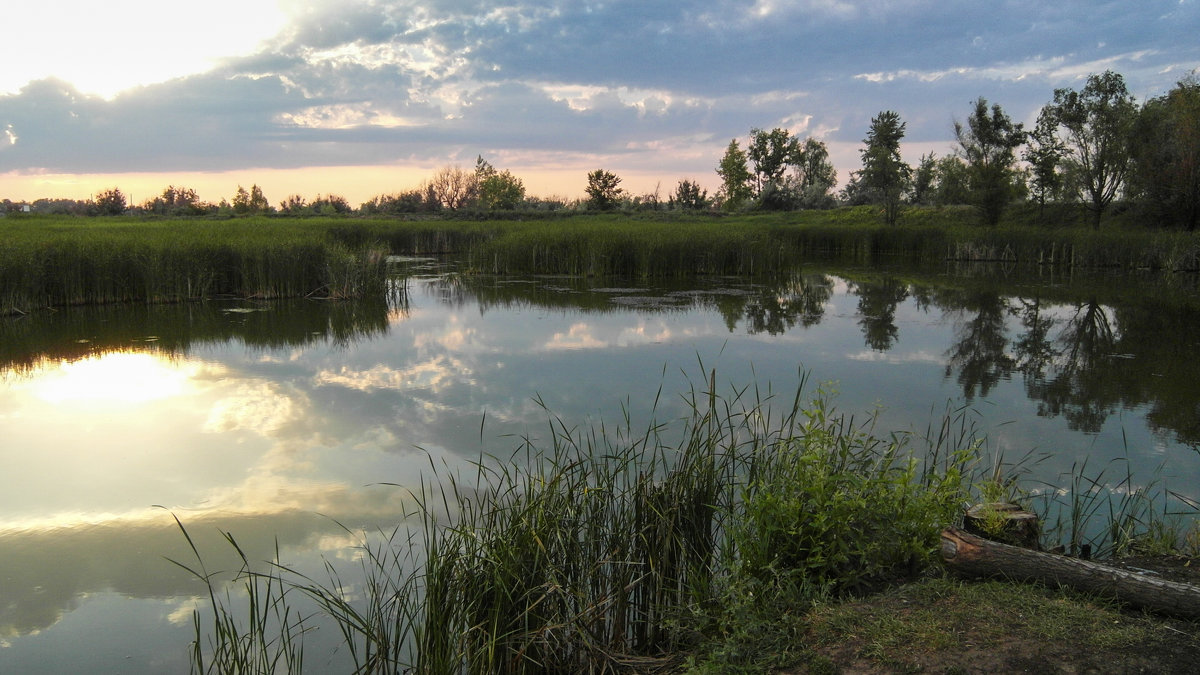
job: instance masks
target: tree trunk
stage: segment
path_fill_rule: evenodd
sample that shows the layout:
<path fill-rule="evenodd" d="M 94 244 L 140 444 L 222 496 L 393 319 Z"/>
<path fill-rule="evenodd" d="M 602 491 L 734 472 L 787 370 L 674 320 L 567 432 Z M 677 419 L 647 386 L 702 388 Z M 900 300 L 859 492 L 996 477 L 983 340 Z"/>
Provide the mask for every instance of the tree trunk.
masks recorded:
<path fill-rule="evenodd" d="M 1101 564 L 994 542 L 954 528 L 946 528 L 941 535 L 941 553 L 944 561 L 950 569 L 962 575 L 974 577 L 1002 577 L 1022 581 L 1036 581 L 1051 585 L 1060 585 L 1118 600 L 1130 605 L 1173 616 L 1195 619 L 1200 617 L 1200 587 L 1151 577 Z"/>

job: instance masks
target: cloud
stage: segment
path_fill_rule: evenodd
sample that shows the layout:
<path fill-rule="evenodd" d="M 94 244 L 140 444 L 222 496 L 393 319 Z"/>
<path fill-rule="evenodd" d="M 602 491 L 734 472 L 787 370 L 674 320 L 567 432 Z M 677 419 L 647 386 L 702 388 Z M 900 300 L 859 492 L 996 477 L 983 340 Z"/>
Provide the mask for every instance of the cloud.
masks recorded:
<path fill-rule="evenodd" d="M 475 0 L 352 2 L 317 1 L 284 5 L 287 22 L 268 43 L 224 58 L 217 66 L 101 98 L 63 79 L 38 79 L 0 98 L 0 172 L 226 171 L 236 169 L 387 164 L 432 166 L 472 160 L 479 153 L 548 162 L 610 163 L 633 170 L 710 177 L 724 144 L 756 127 L 784 126 L 822 134 L 827 142 L 846 144 L 835 156 L 844 177 L 871 117 L 880 110 L 896 109 L 908 123 L 909 141 L 928 145 L 951 140 L 953 117 L 980 95 L 1001 103 L 1018 119 L 1031 118 L 1057 87 L 1077 85 L 1087 74 L 1109 68 L 1122 72 L 1138 97 L 1160 94 L 1200 61 L 1200 49 L 1189 29 L 1200 23 L 1200 6 L 1172 1 L 1043 3 L 1026 0 L 949 6 L 927 0 L 889 2 L 737 0 L 684 0 L 678 3 L 541 1 L 494 4 Z"/>

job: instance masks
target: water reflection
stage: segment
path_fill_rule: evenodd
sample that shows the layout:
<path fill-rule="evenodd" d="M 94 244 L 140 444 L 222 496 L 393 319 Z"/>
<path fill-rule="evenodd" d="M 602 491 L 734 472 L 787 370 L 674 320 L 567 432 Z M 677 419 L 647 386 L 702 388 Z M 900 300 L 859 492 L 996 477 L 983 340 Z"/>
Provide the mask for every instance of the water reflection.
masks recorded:
<path fill-rule="evenodd" d="M 218 532 L 233 531 L 257 561 L 273 557 L 274 540 L 294 565 L 319 571 L 321 559 L 354 555 L 339 524 L 368 529 L 400 523 L 411 505 L 407 493 L 379 482 L 415 486 L 435 466 L 450 466 L 551 434 L 543 403 L 573 426 L 629 417 L 640 427 L 662 389 L 658 415 L 665 421 L 681 414 L 689 372 L 714 368 L 735 388 L 766 379 L 787 395 L 800 367 L 839 383 L 841 408 L 856 411 L 882 405 L 887 428 L 920 428 L 948 398 L 985 406 L 998 450 L 1039 447 L 1058 453 L 1046 481 L 1082 456 L 1114 457 L 1126 452 L 1155 465 L 1171 458 L 1176 473 L 1196 485 L 1200 469 L 1179 459 L 1179 446 L 1200 443 L 1200 366 L 1195 358 L 1200 305 L 1196 292 L 1134 282 L 1078 279 L 1026 280 L 905 271 L 807 270 L 777 281 L 713 278 L 681 284 L 639 284 L 613 279 L 497 278 L 433 272 L 411 282 L 412 293 L 402 302 L 248 304 L 240 302 L 151 307 L 95 308 L 0 320 L 0 422 L 5 425 L 0 496 L 0 668 L 40 655 L 33 633 L 56 634 L 94 598 L 108 593 L 162 603 L 157 622 L 176 627 L 180 652 L 189 638 L 187 620 L 199 589 L 184 572 L 163 559 L 187 554 L 168 509 L 182 517 L 220 568 L 230 566 Z"/>

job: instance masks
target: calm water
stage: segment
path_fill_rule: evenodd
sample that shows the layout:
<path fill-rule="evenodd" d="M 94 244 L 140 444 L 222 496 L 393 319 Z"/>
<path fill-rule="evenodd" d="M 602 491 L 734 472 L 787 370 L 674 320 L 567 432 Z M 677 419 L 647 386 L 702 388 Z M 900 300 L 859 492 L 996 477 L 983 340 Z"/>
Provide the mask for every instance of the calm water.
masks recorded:
<path fill-rule="evenodd" d="M 353 570 L 355 538 L 343 530 L 393 526 L 403 517 L 407 493 L 387 483 L 414 486 L 436 466 L 456 466 L 486 451 L 505 455 L 522 436 L 547 437 L 547 409 L 572 426 L 647 419 L 659 389 L 658 420 L 682 416 L 681 393 L 712 371 L 725 390 L 755 384 L 789 404 L 803 369 L 838 392 L 837 408 L 848 413 L 879 411 L 882 429 L 923 431 L 947 409 L 966 405 L 993 452 L 1012 460 L 1029 454 L 1029 483 L 1045 490 L 1066 486 L 1071 468 L 1083 465 L 1121 479 L 1131 467 L 1137 484 L 1157 480 L 1185 497 L 1200 498 L 1200 298 L 1193 279 L 1141 280 L 1125 277 L 1018 278 L 1005 269 L 855 271 L 806 268 L 782 284 L 710 278 L 680 286 L 637 286 L 618 280 L 463 278 L 432 264 L 414 263 L 405 298 L 387 303 L 225 302 L 153 308 L 97 308 L 0 320 L 0 657 L 0 672 L 158 672 L 186 670 L 192 611 L 207 607 L 200 584 L 166 559 L 191 560 L 172 513 L 196 536 L 211 569 L 236 569 L 219 532 L 231 531 L 253 560 L 271 559 L 277 542 L 284 561 L 320 576 L 322 560 Z M 321 671 L 333 631 L 316 631 L 306 641 L 306 662 Z"/>

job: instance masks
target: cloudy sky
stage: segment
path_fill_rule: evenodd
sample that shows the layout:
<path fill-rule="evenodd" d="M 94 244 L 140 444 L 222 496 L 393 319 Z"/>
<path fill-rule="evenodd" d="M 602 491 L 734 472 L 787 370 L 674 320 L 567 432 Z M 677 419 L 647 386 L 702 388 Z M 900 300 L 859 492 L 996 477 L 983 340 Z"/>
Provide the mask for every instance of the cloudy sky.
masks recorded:
<path fill-rule="evenodd" d="M 617 172 L 632 192 L 669 191 L 684 177 L 716 189 L 715 167 L 730 138 L 745 138 L 752 127 L 782 127 L 829 143 L 841 184 L 859 164 L 858 150 L 872 115 L 894 109 L 908 125 L 904 157 L 914 164 L 924 152 L 948 153 L 953 123 L 979 95 L 1002 105 L 1014 118 L 1031 122 L 1056 87 L 1081 87 L 1088 74 L 1109 69 L 1122 73 L 1138 101 L 1163 93 L 1200 63 L 1200 0 L 988 0 L 486 0 L 112 0 L 40 0 L 0 9 L 5 29 L 0 51 L 0 198 L 85 197 L 115 185 L 140 203 L 170 183 L 194 187 L 206 201 L 231 197 L 238 185 L 260 184 L 274 203 L 289 195 L 344 194 L 354 205 L 381 193 L 411 188 L 437 168 L 453 163 L 469 169 L 479 154 L 522 177 L 533 195 L 580 196 L 591 168 Z"/>

